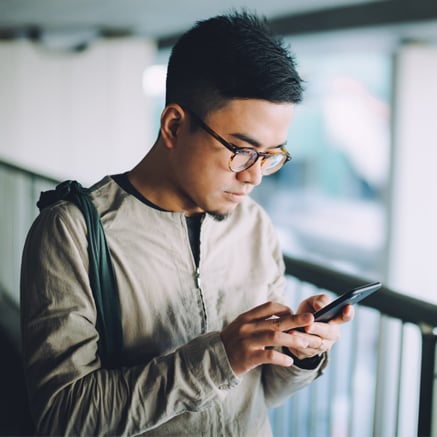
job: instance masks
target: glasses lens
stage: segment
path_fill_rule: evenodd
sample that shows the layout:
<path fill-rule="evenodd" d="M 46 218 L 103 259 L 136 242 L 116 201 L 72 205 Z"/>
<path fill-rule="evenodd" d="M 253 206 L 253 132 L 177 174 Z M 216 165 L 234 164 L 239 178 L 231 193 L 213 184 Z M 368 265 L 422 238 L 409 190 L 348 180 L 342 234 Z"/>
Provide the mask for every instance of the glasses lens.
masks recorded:
<path fill-rule="evenodd" d="M 257 154 L 254 150 L 246 149 L 242 149 L 237 152 L 233 157 L 230 163 L 230 169 L 235 172 L 239 172 L 244 170 L 251 166 L 255 162 L 257 158 Z"/>
<path fill-rule="evenodd" d="M 282 168 L 282 167 L 286 161 L 286 155 L 281 153 L 273 155 L 272 155 L 266 158 L 264 158 L 262 169 L 263 173 L 263 175 L 269 175 L 276 172 L 277 171 Z"/>

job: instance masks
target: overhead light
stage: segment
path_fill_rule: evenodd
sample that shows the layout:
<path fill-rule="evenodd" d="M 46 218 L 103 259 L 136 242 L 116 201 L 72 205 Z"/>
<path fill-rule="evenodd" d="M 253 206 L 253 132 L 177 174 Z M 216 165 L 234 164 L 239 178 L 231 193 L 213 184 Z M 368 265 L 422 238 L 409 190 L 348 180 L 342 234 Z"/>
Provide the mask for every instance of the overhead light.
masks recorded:
<path fill-rule="evenodd" d="M 142 79 L 143 90 L 146 96 L 162 96 L 165 92 L 166 74 L 167 66 L 158 64 L 156 65 L 152 65 L 145 68 Z"/>

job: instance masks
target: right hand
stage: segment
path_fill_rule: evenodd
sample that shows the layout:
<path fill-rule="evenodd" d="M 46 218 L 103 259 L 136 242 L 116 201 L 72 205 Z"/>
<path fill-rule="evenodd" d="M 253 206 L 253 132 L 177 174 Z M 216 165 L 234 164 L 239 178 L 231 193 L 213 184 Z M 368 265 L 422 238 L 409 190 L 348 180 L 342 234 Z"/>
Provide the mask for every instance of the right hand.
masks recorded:
<path fill-rule="evenodd" d="M 262 364 L 270 364 L 288 367 L 293 364 L 293 358 L 270 347 L 302 348 L 311 347 L 308 343 L 310 336 L 289 335 L 286 331 L 299 327 L 307 326 L 313 323 L 315 317 L 310 313 L 303 313 L 294 315 L 289 307 L 276 302 L 267 302 L 252 309 L 240 315 L 221 332 L 221 337 L 225 347 L 232 369 L 237 376 L 241 376 L 250 370 Z"/>

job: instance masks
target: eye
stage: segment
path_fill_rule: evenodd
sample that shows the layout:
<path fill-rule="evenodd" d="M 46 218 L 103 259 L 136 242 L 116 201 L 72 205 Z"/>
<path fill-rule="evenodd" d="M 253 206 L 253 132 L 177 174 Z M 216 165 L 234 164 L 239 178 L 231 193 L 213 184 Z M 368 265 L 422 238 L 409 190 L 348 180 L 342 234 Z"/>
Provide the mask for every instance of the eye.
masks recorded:
<path fill-rule="evenodd" d="M 236 150 L 236 153 L 243 155 L 250 156 L 256 155 L 256 153 L 253 149 L 247 148 L 242 148 L 235 146 L 234 146 Z"/>

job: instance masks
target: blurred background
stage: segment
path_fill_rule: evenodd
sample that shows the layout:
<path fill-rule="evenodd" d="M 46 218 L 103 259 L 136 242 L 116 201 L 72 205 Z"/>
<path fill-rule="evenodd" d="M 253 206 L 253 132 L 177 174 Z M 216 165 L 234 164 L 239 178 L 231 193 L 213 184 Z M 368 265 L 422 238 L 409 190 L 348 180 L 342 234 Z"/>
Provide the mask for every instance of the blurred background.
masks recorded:
<path fill-rule="evenodd" d="M 20 259 L 25 236 L 38 211 L 34 204 L 41 190 L 52 187 L 56 181 L 71 178 L 89 186 L 105 175 L 123 172 L 133 167 L 152 145 L 158 133 L 159 118 L 164 102 L 165 67 L 173 42 L 197 20 L 243 7 L 266 16 L 275 32 L 285 38 L 295 56 L 306 85 L 305 101 L 298 106 L 287 144 L 293 159 L 282 171 L 265 179 L 253 194 L 273 218 L 285 254 L 326 265 L 340 271 L 382 281 L 390 288 L 432 304 L 437 304 L 437 173 L 434 168 L 437 162 L 437 2 L 433 0 L 255 0 L 218 2 L 191 0 L 108 0 L 0 0 L 0 241 L 1 245 L 0 286 L 18 304 Z M 381 436 L 407 435 L 417 425 L 417 408 L 406 403 L 404 409 L 412 411 L 409 418 L 385 431 Z M 375 426 L 361 424 L 357 437 L 375 434 Z M 346 411 L 347 398 L 339 396 L 335 412 Z M 375 325 L 366 340 L 372 342 L 379 336 L 381 325 Z M 414 338 L 407 348 L 414 352 L 418 347 Z M 337 426 L 335 437 L 349 434 Z M 417 355 L 407 354 L 415 362 L 413 372 L 418 368 Z M 367 381 L 369 366 L 360 375 Z"/>

